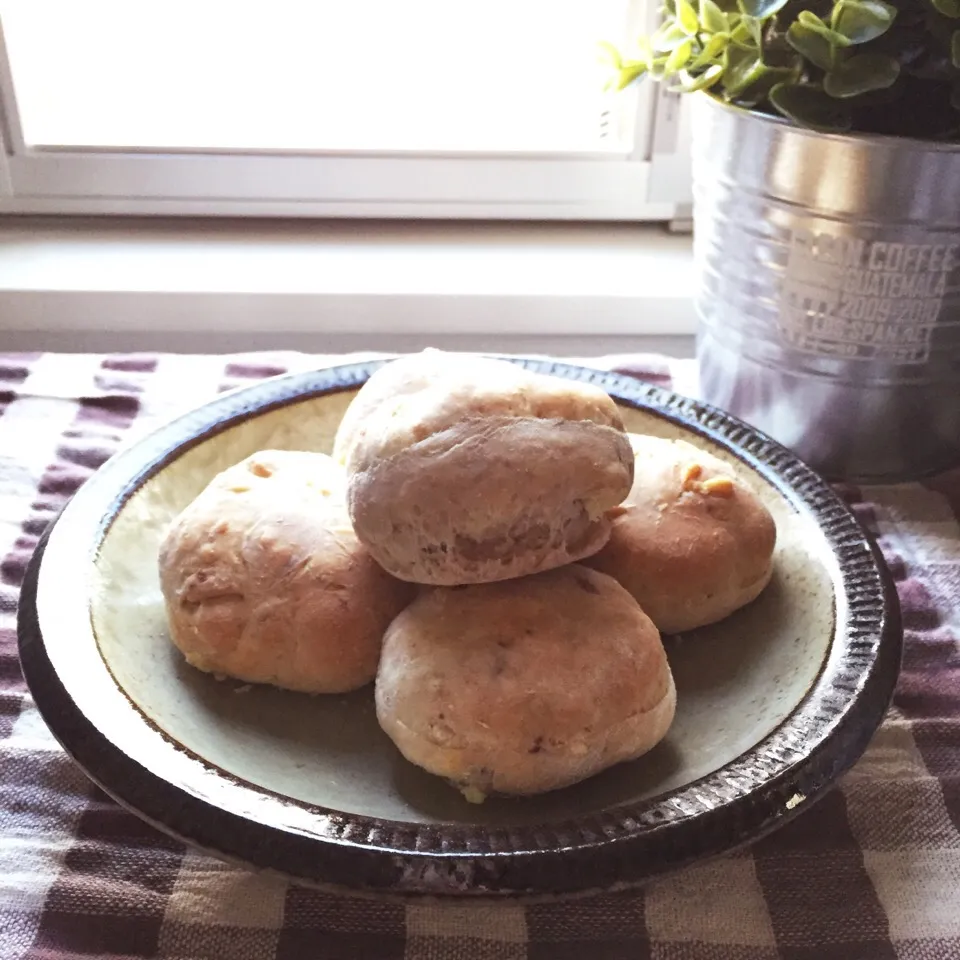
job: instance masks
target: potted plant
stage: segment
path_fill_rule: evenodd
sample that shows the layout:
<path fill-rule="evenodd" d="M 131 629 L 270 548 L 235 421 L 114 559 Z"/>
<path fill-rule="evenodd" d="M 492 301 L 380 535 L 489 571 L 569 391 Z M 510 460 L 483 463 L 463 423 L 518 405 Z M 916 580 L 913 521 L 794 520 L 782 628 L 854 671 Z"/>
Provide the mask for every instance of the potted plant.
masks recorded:
<path fill-rule="evenodd" d="M 679 92 L 696 92 L 693 123 L 695 230 L 701 395 L 779 439 L 829 476 L 857 481 L 908 479 L 960 464 L 960 0 L 666 0 L 661 26 L 632 51 L 610 50 L 618 87 L 649 76 Z"/>

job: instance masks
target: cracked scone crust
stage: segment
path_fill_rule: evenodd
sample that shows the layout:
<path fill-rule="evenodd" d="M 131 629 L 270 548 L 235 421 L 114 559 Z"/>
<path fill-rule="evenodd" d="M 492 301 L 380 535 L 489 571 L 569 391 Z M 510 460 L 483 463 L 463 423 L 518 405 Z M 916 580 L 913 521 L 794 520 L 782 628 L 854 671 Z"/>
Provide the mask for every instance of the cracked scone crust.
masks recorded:
<path fill-rule="evenodd" d="M 409 761 L 453 783 L 472 801 L 489 794 L 534 794 L 573 784 L 615 764 L 642 756 L 664 737 L 673 719 L 676 697 L 672 676 L 657 630 L 629 594 L 610 577 L 576 564 L 515 581 L 425 591 L 396 619 L 387 632 L 376 683 L 377 717 L 383 729 Z"/>
<path fill-rule="evenodd" d="M 191 664 L 203 671 L 310 693 L 342 693 L 365 685 L 374 679 L 384 630 L 411 598 L 411 588 L 383 572 L 352 532 L 345 504 L 345 480 L 342 469 L 324 454 L 288 451 L 263 451 L 222 472 L 171 524 L 160 547 L 159 568 L 172 640 Z"/>
<path fill-rule="evenodd" d="M 663 633 L 678 633 L 721 620 L 758 597 L 771 578 L 777 531 L 772 516 L 753 490 L 739 478 L 731 466 L 686 441 L 629 435 L 636 457 L 634 483 L 604 549 L 585 562 L 614 577 L 630 592 Z"/>
<path fill-rule="evenodd" d="M 631 488 L 634 460 L 616 406 L 604 392 L 590 385 L 532 373 L 502 361 L 431 351 L 390 364 L 376 373 L 356 397 L 338 437 L 338 447 L 348 466 L 348 506 L 358 536 L 385 569 L 401 579 L 432 585 L 452 585 L 503 580 L 547 570 L 588 556 L 601 548 L 610 534 L 610 515 Z"/>

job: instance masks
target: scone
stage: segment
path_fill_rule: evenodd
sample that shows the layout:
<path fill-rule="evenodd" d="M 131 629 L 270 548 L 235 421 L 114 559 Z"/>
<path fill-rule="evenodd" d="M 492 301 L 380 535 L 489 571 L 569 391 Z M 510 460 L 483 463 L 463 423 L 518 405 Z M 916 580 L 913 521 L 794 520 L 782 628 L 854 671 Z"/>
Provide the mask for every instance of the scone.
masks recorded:
<path fill-rule="evenodd" d="M 264 451 L 220 473 L 172 523 L 162 543 L 159 558 L 161 585 L 167 608 L 171 639 L 191 664 L 203 671 L 310 693 L 342 693 L 368 684 L 375 676 L 384 630 L 412 597 L 411 587 L 392 578 L 372 559 L 353 534 L 346 509 L 344 471 L 328 456 L 308 452 Z"/>
<path fill-rule="evenodd" d="M 614 577 L 631 593 L 663 634 L 679 633 L 723 619 L 758 596 L 771 578 L 777 529 L 770 513 L 750 487 L 737 477 L 734 468 L 686 441 L 629 435 L 636 456 L 634 484 L 605 548 L 585 562 Z"/>
<path fill-rule="evenodd" d="M 644 755 L 665 736 L 674 716 L 676 692 L 657 629 L 629 594 L 610 577 L 576 564 L 518 580 L 453 588 L 425 589 L 387 630 L 375 688 L 377 715 L 382 728 L 409 761 L 453 783 L 471 800 L 479 801 L 489 794 L 534 794 L 573 784 L 615 764 Z"/>
<path fill-rule="evenodd" d="M 451 354 L 434 348 L 426 348 L 422 352 L 405 356 L 386 364 L 373 374 L 363 385 L 346 410 L 335 435 L 332 456 L 342 465 L 346 466 L 350 452 L 372 414 L 380 404 L 410 394 L 417 393 L 448 372 Z"/>
<path fill-rule="evenodd" d="M 452 585 L 503 580 L 547 570 L 590 555 L 603 547 L 610 533 L 610 513 L 626 496 L 633 478 L 633 457 L 616 406 L 607 394 L 592 385 L 531 373 L 510 362 L 431 351 L 386 365 L 373 375 L 354 400 L 362 415 L 348 415 L 337 444 L 347 461 L 349 510 L 357 535 L 384 568 L 401 579 L 432 585 Z"/>

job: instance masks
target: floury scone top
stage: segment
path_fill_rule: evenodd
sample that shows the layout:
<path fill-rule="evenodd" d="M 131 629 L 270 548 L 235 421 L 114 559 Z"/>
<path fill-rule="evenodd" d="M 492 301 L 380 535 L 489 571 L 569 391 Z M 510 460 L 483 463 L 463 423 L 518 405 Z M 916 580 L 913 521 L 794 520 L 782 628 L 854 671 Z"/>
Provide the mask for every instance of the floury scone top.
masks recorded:
<path fill-rule="evenodd" d="M 632 487 L 634 457 L 616 405 L 605 392 L 590 384 L 532 373 L 515 364 L 475 356 L 428 351 L 383 366 L 360 391 L 338 434 L 334 454 L 345 462 L 348 476 L 348 506 L 356 534 L 386 570 L 404 581 L 447 586 L 498 581 L 549 570 L 596 553 L 609 538 L 613 514 Z"/>

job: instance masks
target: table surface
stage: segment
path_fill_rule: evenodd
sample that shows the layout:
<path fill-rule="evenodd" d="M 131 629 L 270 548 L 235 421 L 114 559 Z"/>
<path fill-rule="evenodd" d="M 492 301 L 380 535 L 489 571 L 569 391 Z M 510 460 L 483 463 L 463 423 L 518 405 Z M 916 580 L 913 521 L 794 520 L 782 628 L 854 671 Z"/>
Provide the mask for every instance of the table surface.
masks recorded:
<path fill-rule="evenodd" d="M 289 369 L 308 369 L 337 359 L 289 353 L 221 356 L 0 354 L 0 802 L 0 960 L 55 960 L 70 957 L 375 960 L 634 958 L 729 960 L 935 960 L 960 957 L 960 618 L 960 470 L 921 484 L 846 488 L 842 491 L 868 531 L 877 539 L 898 585 L 906 633 L 905 663 L 893 708 L 862 760 L 825 799 L 791 824 L 746 850 L 658 881 L 641 892 L 540 906 L 408 906 L 320 894 L 230 866 L 188 849 L 145 825 L 92 786 L 64 754 L 41 721 L 18 671 L 15 609 L 27 562 L 45 526 L 89 475 L 123 442 L 223 390 Z M 592 363 L 683 388 L 691 382 L 689 363 L 644 356 L 594 358 Z"/>

